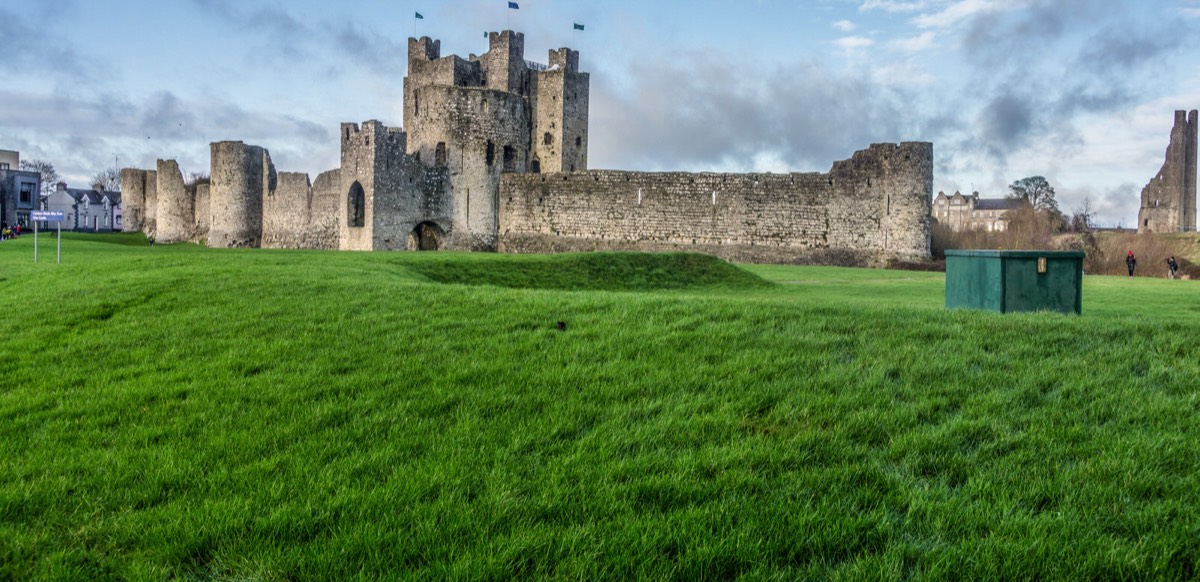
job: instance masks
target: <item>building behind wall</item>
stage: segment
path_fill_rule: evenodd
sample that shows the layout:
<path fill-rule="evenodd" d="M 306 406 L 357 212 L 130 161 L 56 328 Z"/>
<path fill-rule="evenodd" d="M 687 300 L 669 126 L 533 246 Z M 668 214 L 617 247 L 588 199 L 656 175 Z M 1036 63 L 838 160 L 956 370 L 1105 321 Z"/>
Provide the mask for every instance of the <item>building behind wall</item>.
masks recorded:
<path fill-rule="evenodd" d="M 100 232 L 121 231 L 121 193 L 117 192 L 93 189 L 79 189 L 69 188 L 66 183 L 60 181 L 53 192 L 44 198 L 43 206 L 45 210 L 62 212 L 64 216 L 61 229 Z"/>
<path fill-rule="evenodd" d="M 978 192 L 974 192 L 968 197 L 956 191 L 952 196 L 948 196 L 943 192 L 939 192 L 932 205 L 932 216 L 940 224 L 955 232 L 978 230 L 990 232 L 1001 232 L 1007 230 L 1008 220 L 1007 213 L 1020 205 L 1020 201 L 1006 198 L 990 199 L 980 197 Z"/>
<path fill-rule="evenodd" d="M 1174 126 L 1172 130 L 1164 164 L 1157 175 L 1142 189 L 1138 223 L 1138 233 L 1194 232 L 1197 228 L 1197 110 L 1188 111 L 1178 110 L 1175 114 Z"/>

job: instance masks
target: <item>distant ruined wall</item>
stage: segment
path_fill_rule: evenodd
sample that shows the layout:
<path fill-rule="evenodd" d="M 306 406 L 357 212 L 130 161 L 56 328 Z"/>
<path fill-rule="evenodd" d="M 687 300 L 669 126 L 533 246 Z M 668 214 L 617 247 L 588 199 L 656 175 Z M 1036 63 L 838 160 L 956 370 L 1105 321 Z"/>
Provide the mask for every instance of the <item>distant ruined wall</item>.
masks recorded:
<path fill-rule="evenodd" d="M 157 238 L 157 188 L 158 182 L 157 171 L 153 170 L 148 170 L 145 175 L 143 198 L 144 207 L 143 224 L 142 232 L 148 237 L 153 238 Z"/>
<path fill-rule="evenodd" d="M 133 168 L 123 168 L 120 172 L 122 199 L 122 231 L 127 232 L 140 232 L 144 229 L 145 211 L 145 195 L 147 176 L 147 171 Z"/>
<path fill-rule="evenodd" d="M 932 182 L 932 143 L 876 144 L 835 165 L 828 174 L 710 174 L 597 171 L 542 175 L 503 175 L 500 192 L 500 251 L 505 252 L 552 252 L 596 250 L 688 250 L 710 253 L 730 260 L 751 262 L 880 265 L 889 259 L 922 260 L 930 259 L 929 237 Z"/>
<path fill-rule="evenodd" d="M 307 173 L 280 172 L 278 176 L 276 189 L 267 192 L 263 199 L 262 248 L 303 248 L 309 223 L 309 214 L 312 202 L 312 189 Z"/>
<path fill-rule="evenodd" d="M 193 194 L 184 184 L 181 172 L 176 160 L 157 160 L 157 228 L 156 241 L 162 243 L 192 242 L 195 236 L 195 211 Z"/>
<path fill-rule="evenodd" d="M 265 196 L 263 202 L 263 248 L 319 249 L 337 249 L 339 245 L 336 218 L 338 211 L 338 196 L 340 172 L 335 170 L 319 175 L 316 184 L 310 184 L 307 173 L 278 173 L 277 187 Z"/>
<path fill-rule="evenodd" d="M 1138 233 L 1195 232 L 1197 225 L 1197 110 L 1187 112 L 1180 110 L 1175 112 L 1175 122 L 1172 130 L 1164 164 L 1157 175 L 1143 188 L 1138 224 Z"/>
<path fill-rule="evenodd" d="M 194 185 L 194 201 L 195 215 L 194 232 L 195 242 L 207 242 L 210 226 L 211 219 L 210 206 L 210 184 L 206 182 L 201 182 Z"/>
<path fill-rule="evenodd" d="M 276 187 L 276 173 L 267 150 L 257 146 L 247 145 L 239 141 L 225 141 L 211 144 L 210 226 L 208 240 L 208 245 L 215 248 L 260 247 L 263 233 L 263 194 L 272 190 Z"/>
<path fill-rule="evenodd" d="M 306 231 L 304 249 L 338 250 L 340 245 L 338 221 L 341 179 L 341 169 L 327 171 L 319 174 L 313 184 L 311 205 L 309 215 L 309 226 Z"/>

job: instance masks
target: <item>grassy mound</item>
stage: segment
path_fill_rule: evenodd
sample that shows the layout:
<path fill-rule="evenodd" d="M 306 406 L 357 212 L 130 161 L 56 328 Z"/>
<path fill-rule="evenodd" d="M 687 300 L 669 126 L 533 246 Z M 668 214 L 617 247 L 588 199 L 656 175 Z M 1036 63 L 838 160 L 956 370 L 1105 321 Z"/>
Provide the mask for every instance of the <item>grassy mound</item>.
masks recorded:
<path fill-rule="evenodd" d="M 635 253 L 600 252 L 550 255 L 500 255 L 488 254 L 412 257 L 404 257 L 402 264 L 433 281 L 446 284 L 485 285 L 513 288 L 561 290 L 640 291 L 712 288 L 745 289 L 765 287 L 772 284 L 755 275 L 713 256 L 693 253 Z"/>

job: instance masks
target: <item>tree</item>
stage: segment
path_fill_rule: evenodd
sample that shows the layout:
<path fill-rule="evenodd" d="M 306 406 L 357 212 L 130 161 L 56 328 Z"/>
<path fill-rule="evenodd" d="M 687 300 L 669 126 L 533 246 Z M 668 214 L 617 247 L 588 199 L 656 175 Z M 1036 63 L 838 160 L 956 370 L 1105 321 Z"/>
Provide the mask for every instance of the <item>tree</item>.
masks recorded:
<path fill-rule="evenodd" d="M 1085 198 L 1083 206 L 1075 209 L 1069 219 L 1069 227 L 1071 231 L 1078 233 L 1086 233 L 1092 231 L 1094 227 L 1093 211 L 1090 205 L 1090 198 Z"/>
<path fill-rule="evenodd" d="M 1009 198 L 1023 200 L 1027 202 L 1036 210 L 1048 212 L 1055 215 L 1061 215 L 1055 196 L 1055 192 L 1053 188 L 1045 178 L 1040 176 L 1032 176 L 1011 183 Z"/>
<path fill-rule="evenodd" d="M 114 168 L 108 168 L 98 172 L 92 176 L 91 183 L 92 188 L 97 190 L 119 192 L 120 190 L 120 176 L 119 171 Z"/>
<path fill-rule="evenodd" d="M 20 163 L 20 169 L 24 171 L 36 172 L 40 174 L 42 195 L 48 195 L 55 190 L 57 184 L 60 180 L 60 176 L 49 161 L 35 160 L 22 160 Z"/>

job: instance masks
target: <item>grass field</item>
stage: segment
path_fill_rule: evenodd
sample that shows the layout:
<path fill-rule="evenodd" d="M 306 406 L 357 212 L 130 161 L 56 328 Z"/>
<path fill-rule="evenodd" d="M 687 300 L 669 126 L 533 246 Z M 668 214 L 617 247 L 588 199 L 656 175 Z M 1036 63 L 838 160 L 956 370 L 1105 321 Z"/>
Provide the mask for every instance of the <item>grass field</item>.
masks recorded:
<path fill-rule="evenodd" d="M 783 266 L 732 266 L 695 255 L 610 254 L 550 256 L 213 250 L 187 245 L 146 247 L 138 235 L 65 236 L 62 266 L 45 236 L 40 264 L 32 264 L 32 236 L 0 244 L 0 579 L 334 580 L 392 578 L 488 580 L 519 578 L 592 579 L 1189 579 L 1200 575 L 1200 306 L 1197 282 L 1095 277 L 1085 279 L 1083 316 L 945 311 L 942 274 Z"/>

